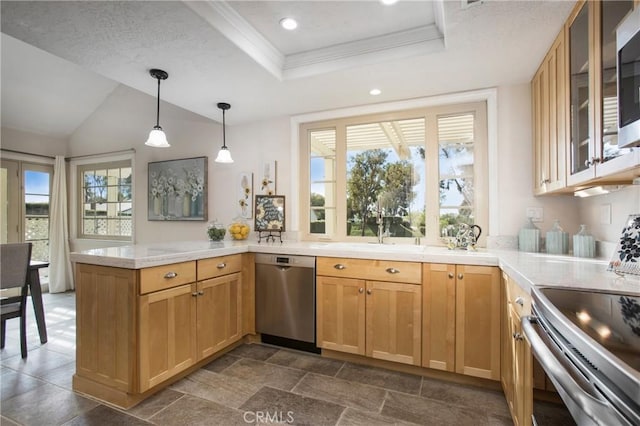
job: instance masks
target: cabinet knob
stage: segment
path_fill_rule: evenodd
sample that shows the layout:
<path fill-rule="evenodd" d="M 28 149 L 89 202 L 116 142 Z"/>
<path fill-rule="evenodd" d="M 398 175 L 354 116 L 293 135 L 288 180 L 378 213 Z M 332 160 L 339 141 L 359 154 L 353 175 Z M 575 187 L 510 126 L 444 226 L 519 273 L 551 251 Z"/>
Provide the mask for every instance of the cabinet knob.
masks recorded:
<path fill-rule="evenodd" d="M 512 336 L 513 336 L 514 340 L 519 341 L 525 340 L 522 334 L 518 332 L 514 332 Z"/>
<path fill-rule="evenodd" d="M 370 295 L 372 294 L 372 290 L 371 289 L 367 289 L 367 294 Z"/>
<path fill-rule="evenodd" d="M 364 290 L 363 288 L 359 288 L 358 292 L 361 294 L 365 291 Z"/>
<path fill-rule="evenodd" d="M 454 274 L 454 273 L 449 272 L 448 274 L 448 278 L 451 279 L 453 279 L 455 275 Z"/>
<path fill-rule="evenodd" d="M 197 292 L 198 296 L 200 296 L 204 295 L 204 292 L 201 290 Z"/>
<path fill-rule="evenodd" d="M 334 268 L 338 270 L 342 270 L 346 269 L 346 266 L 342 264 L 336 264 L 335 263 Z"/>
<path fill-rule="evenodd" d="M 464 275 L 461 273 L 460 272 L 457 276 L 457 278 L 461 280 L 462 278 L 463 280 Z"/>
<path fill-rule="evenodd" d="M 399 270 L 392 267 L 386 269 L 386 272 L 392 274 L 398 274 L 400 272 Z"/>
<path fill-rule="evenodd" d="M 540 181 L 540 185 L 544 185 L 549 183 L 552 181 L 549 179 L 544 179 Z"/>
<path fill-rule="evenodd" d="M 223 269 L 227 266 L 225 262 L 221 262 L 223 263 L 219 263 L 217 266 L 217 269 Z"/>
<path fill-rule="evenodd" d="M 193 292 L 190 294 L 194 297 L 197 297 L 198 296 L 198 292 Z"/>
<path fill-rule="evenodd" d="M 164 276 L 164 278 L 169 279 L 177 277 L 179 275 L 175 272 L 167 272 Z"/>
<path fill-rule="evenodd" d="M 524 301 L 523 297 L 519 296 L 517 298 L 516 296 L 515 303 L 522 307 L 524 305 Z"/>

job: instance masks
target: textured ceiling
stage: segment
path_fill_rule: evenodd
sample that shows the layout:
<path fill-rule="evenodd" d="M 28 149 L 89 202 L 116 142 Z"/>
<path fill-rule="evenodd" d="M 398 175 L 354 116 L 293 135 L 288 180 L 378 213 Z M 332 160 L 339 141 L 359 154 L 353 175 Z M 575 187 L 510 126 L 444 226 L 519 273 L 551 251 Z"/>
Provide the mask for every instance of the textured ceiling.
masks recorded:
<path fill-rule="evenodd" d="M 36 69 L 50 69 L 50 79 L 75 94 L 82 92 L 75 101 L 82 113 L 65 106 L 70 118 L 66 129 L 75 129 L 117 81 L 155 97 L 156 85 L 147 72 L 153 66 L 169 71 L 169 79 L 162 84 L 162 100 L 219 121 L 218 101 L 226 101 L 234 106 L 226 121 L 231 125 L 302 113 L 529 81 L 538 65 L 573 6 L 571 1 L 489 1 L 464 9 L 459 1 L 444 1 L 442 27 L 447 49 L 390 50 L 371 56 L 356 56 L 352 50 L 338 67 L 317 67 L 313 75 L 291 79 L 279 78 L 258 59 L 266 52 L 229 34 L 247 35 L 237 28 L 252 26 L 267 42 L 284 55 L 311 48 L 353 43 L 355 38 L 380 37 L 380 32 L 405 30 L 421 22 L 428 24 L 438 18 L 430 15 L 434 8 L 430 1 L 400 2 L 396 6 L 412 11 L 399 27 L 395 19 L 383 18 L 388 11 L 377 1 L 333 2 L 310 2 L 306 1 L 227 3 L 245 24 L 234 27 L 216 15 L 204 17 L 195 6 L 220 6 L 220 3 L 167 1 L 17 2 L 1 1 L 1 32 L 70 62 L 76 70 L 86 72 L 86 79 L 59 69 L 62 61 L 39 52 L 38 67 L 21 60 L 23 54 L 14 50 L 2 50 L 2 125 L 29 129 L 28 123 L 19 121 L 19 99 L 4 96 L 16 77 L 24 77 L 21 83 L 26 89 L 31 79 L 39 94 L 46 100 L 48 86 L 37 82 L 43 79 Z M 286 8 L 292 8 L 301 24 L 290 39 L 268 23 L 277 23 Z M 367 92 L 373 87 L 380 87 L 382 95 L 372 98 Z M 46 133 L 44 126 L 33 126 L 40 133 Z M 75 82 L 84 83 L 75 88 L 69 87 Z M 14 70 L 5 77 L 5 68 Z M 49 67 L 51 60 L 59 66 Z"/>

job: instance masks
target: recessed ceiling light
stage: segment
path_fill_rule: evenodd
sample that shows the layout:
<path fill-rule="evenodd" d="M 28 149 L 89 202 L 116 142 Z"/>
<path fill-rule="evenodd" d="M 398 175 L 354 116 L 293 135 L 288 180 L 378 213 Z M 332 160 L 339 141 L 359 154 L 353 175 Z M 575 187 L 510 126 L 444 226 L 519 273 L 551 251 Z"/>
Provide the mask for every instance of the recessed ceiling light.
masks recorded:
<path fill-rule="evenodd" d="M 381 90 L 376 88 L 369 90 L 369 94 L 373 96 L 376 96 L 381 94 Z"/>
<path fill-rule="evenodd" d="M 381 3 L 385 5 L 392 5 L 396 3 L 397 3 L 398 0 L 380 0 Z"/>
<path fill-rule="evenodd" d="M 284 29 L 289 30 L 293 30 L 297 28 L 298 24 L 296 20 L 292 18 L 287 17 L 280 20 L 280 24 Z"/>

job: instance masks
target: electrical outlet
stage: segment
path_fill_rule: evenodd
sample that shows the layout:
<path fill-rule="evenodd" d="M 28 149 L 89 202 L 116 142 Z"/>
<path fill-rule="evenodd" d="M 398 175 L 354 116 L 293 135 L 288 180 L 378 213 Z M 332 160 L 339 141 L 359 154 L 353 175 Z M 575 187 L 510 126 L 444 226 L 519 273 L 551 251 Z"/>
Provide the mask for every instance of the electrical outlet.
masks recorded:
<path fill-rule="evenodd" d="M 534 222 L 542 222 L 543 220 L 543 208 L 541 207 L 527 207 L 526 210 L 526 216 L 532 220 Z"/>

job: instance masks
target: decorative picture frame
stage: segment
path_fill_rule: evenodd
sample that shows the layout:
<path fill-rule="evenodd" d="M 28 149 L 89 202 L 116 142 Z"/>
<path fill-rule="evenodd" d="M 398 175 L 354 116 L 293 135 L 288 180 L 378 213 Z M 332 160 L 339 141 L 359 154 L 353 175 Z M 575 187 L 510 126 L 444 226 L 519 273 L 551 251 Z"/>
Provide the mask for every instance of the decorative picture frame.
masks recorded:
<path fill-rule="evenodd" d="M 629 274 L 636 275 L 640 275 L 640 214 L 633 214 L 628 217 L 615 250 L 609 263 L 608 270 L 620 275 Z"/>
<path fill-rule="evenodd" d="M 207 171 L 208 161 L 207 156 L 183 159 L 153 162 L 148 163 L 148 221 L 207 221 L 207 189 L 208 175 Z"/>
<path fill-rule="evenodd" d="M 277 161 L 265 161 L 262 166 L 261 172 L 260 179 L 261 192 L 266 195 L 275 195 L 277 190 Z"/>
<path fill-rule="evenodd" d="M 255 215 L 254 230 L 258 232 L 263 231 L 272 231 L 285 232 L 285 196 L 273 195 L 255 195 Z"/>
<path fill-rule="evenodd" d="M 247 172 L 240 172 L 238 179 L 238 190 L 237 199 L 239 211 L 239 215 L 245 219 L 249 219 L 253 217 L 253 173 Z"/>

